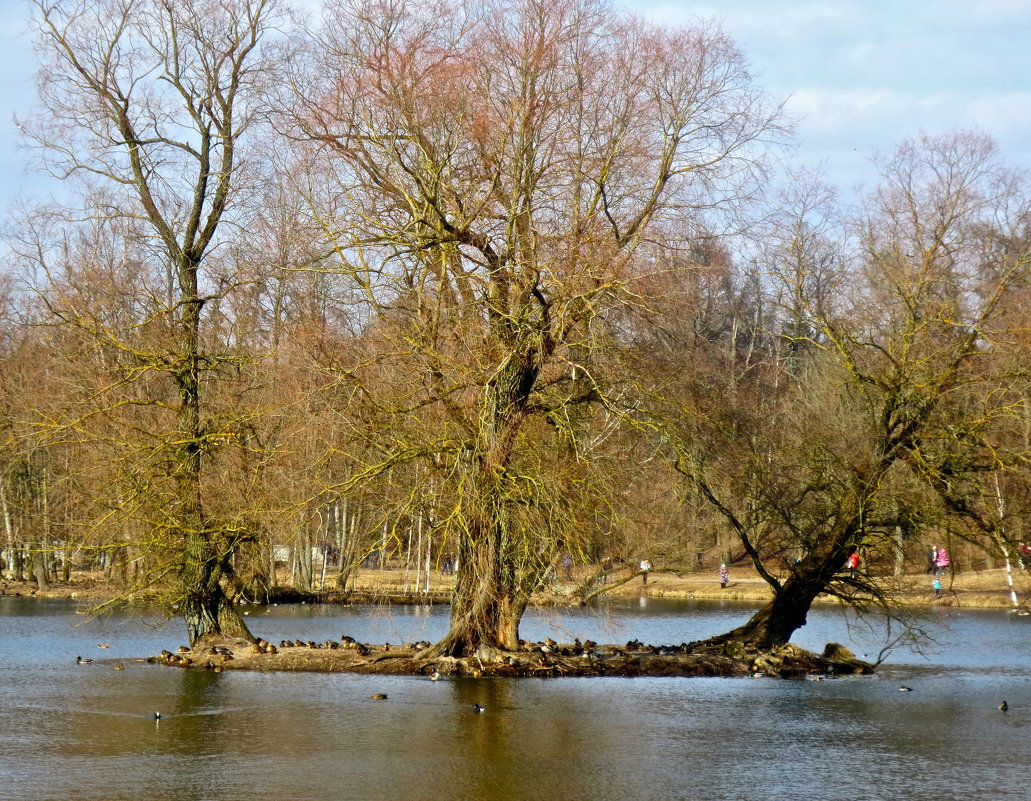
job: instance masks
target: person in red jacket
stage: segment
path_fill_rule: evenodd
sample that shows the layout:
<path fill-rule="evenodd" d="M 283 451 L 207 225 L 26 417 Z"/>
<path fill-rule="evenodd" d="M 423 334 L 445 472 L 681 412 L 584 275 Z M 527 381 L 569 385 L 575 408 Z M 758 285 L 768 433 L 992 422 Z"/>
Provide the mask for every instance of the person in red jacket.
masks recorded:
<path fill-rule="evenodd" d="M 846 567 L 849 571 L 852 578 L 856 578 L 856 572 L 860 563 L 860 557 L 856 551 L 852 551 L 847 558 L 846 563 Z"/>

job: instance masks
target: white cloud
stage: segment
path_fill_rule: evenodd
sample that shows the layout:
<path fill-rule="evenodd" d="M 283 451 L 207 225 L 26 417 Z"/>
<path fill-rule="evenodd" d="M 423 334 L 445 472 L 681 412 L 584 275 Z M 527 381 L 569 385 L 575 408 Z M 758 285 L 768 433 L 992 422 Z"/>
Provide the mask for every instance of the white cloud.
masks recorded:
<path fill-rule="evenodd" d="M 922 130 L 933 131 L 972 127 L 980 128 L 1004 140 L 1024 139 L 1031 145 L 1031 92 L 976 94 L 946 91 L 924 94 L 901 91 L 883 87 L 871 87 L 846 90 L 802 89 L 792 95 L 786 105 L 787 111 L 796 118 L 806 135 L 822 139 L 840 138 L 844 141 L 853 141 L 859 138 L 882 139 L 886 137 L 901 138 Z"/>
<path fill-rule="evenodd" d="M 1010 93 L 971 98 L 967 105 L 967 113 L 970 118 L 986 129 L 998 132 L 1000 137 L 1022 136 L 1031 145 L 1031 92 L 1015 92 Z"/>
<path fill-rule="evenodd" d="M 1022 18 L 1026 21 L 1027 16 L 1031 13 L 1031 1 L 1027 0 L 969 0 L 958 0 L 954 5 L 958 13 L 969 15 L 971 18 L 991 23 L 1004 22 Z"/>
<path fill-rule="evenodd" d="M 851 140 L 859 133 L 911 127 L 912 124 L 948 113 L 953 104 L 947 92 L 922 96 L 882 87 L 843 90 L 802 89 L 793 94 L 787 104 L 788 111 L 800 119 L 803 126 L 810 133 L 821 136 L 841 136 Z"/>
<path fill-rule="evenodd" d="M 1004 158 L 1014 164 L 1031 165 L 1031 92 L 980 94 L 947 91 L 925 94 L 880 87 L 868 87 L 844 90 L 804 89 L 797 91 L 787 102 L 787 111 L 797 119 L 803 159 L 824 164 L 828 177 L 840 187 L 846 188 L 871 179 L 870 157 L 875 153 L 890 153 L 903 139 L 923 133 L 935 134 L 966 128 L 983 130 L 997 140 Z"/>

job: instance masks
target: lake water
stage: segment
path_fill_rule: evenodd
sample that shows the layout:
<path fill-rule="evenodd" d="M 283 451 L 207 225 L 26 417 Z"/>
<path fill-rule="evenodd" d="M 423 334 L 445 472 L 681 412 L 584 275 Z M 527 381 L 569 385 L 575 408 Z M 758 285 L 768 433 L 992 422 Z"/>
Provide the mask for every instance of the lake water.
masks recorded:
<path fill-rule="evenodd" d="M 218 799 L 449 801 L 688 799 L 804 799 L 812 801 L 1031 799 L 1031 619 L 1000 612 L 944 612 L 928 621 L 938 643 L 927 657 L 909 650 L 895 650 L 877 676 L 813 682 L 771 679 L 643 678 L 441 680 L 344 675 L 186 671 L 130 661 L 182 643 L 183 627 L 175 621 L 160 629 L 147 617 L 87 620 L 72 602 L 0 598 L 0 800 L 203 801 Z M 521 629 L 523 637 L 681 643 L 720 633 L 748 618 L 747 605 L 642 600 L 609 607 L 605 612 L 532 612 Z M 446 608 L 281 607 L 249 607 L 251 631 L 270 640 L 339 638 L 344 633 L 372 643 L 438 638 L 446 629 Z M 819 610 L 795 640 L 812 649 L 835 640 L 874 660 L 884 643 L 884 631 L 852 626 L 838 610 Z M 369 700 L 372 693 L 388 693 L 386 701 Z M 98 661 L 77 666 L 77 655 Z"/>

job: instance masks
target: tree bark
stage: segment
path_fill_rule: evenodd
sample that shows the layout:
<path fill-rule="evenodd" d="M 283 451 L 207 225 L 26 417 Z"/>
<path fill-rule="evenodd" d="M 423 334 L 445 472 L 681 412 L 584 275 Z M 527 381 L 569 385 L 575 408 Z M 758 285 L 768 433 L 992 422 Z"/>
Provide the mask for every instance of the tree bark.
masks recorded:
<path fill-rule="evenodd" d="M 448 656 L 466 656 L 474 654 L 482 648 L 513 650 L 519 647 L 519 623 L 528 602 L 528 594 L 519 592 L 513 584 L 515 577 L 502 554 L 503 538 L 497 525 L 485 535 L 480 537 L 475 531 L 459 547 L 459 565 L 451 607 L 450 629 L 434 649 L 435 653 Z"/>
<path fill-rule="evenodd" d="M 539 579 L 537 560 L 515 558 L 516 550 L 533 551 L 533 546 L 526 541 L 518 542 L 517 524 L 510 509 L 513 499 L 508 497 L 510 478 L 508 474 L 518 434 L 526 419 L 526 405 L 538 375 L 537 356 L 532 350 L 521 349 L 510 331 L 508 321 L 495 319 L 492 323 L 499 342 L 509 341 L 512 355 L 507 365 L 484 390 L 486 418 L 480 432 L 479 454 L 469 476 L 474 500 L 469 512 L 469 525 L 460 538 L 458 572 L 452 602 L 450 629 L 436 649 L 444 655 L 456 656 L 472 654 L 482 647 L 511 650 L 518 647 L 518 626 L 531 594 Z"/>
<path fill-rule="evenodd" d="M 182 597 L 182 611 L 191 647 L 209 640 L 240 637 L 250 640 L 254 639 L 223 588 L 222 581 L 229 571 L 235 543 L 222 542 L 228 535 L 209 528 L 204 511 L 202 476 L 204 428 L 201 418 L 200 347 L 200 315 L 203 304 L 198 287 L 198 263 L 183 256 L 177 262 L 177 275 L 180 295 L 183 299 L 178 327 L 177 369 L 173 372 L 179 395 L 177 418 L 179 433 L 174 460 L 177 484 L 178 517 L 175 521 L 184 542 L 183 560 L 178 576 Z"/>
<path fill-rule="evenodd" d="M 36 582 L 37 586 L 40 590 L 48 590 L 50 586 L 47 573 L 44 548 L 46 547 L 44 543 L 35 543 L 31 548 L 31 561 L 33 578 Z"/>
<path fill-rule="evenodd" d="M 786 580 L 781 582 L 763 568 L 747 538 L 742 538 L 761 574 L 774 591 L 773 598 L 750 618 L 744 625 L 710 639 L 708 643 L 747 642 L 762 648 L 769 648 L 788 643 L 795 631 L 806 624 L 808 612 L 817 596 L 825 592 L 838 592 L 848 588 L 843 582 L 851 582 L 854 588 L 871 588 L 861 577 L 847 578 L 840 575 L 847 557 L 862 541 L 864 532 L 863 521 L 873 497 L 873 489 L 893 462 L 892 458 L 885 458 L 873 469 L 877 480 L 866 480 L 866 492 L 841 503 L 835 523 L 819 547 L 811 551 L 795 566 Z"/>
<path fill-rule="evenodd" d="M 794 576 L 786 581 L 780 591 L 776 591 L 772 600 L 755 613 L 744 625 L 709 640 L 709 642 L 747 642 L 762 648 L 769 648 L 788 643 L 796 630 L 806 625 L 808 612 L 817 596 L 827 589 L 827 578 L 820 577 L 820 573 L 809 573 Z"/>

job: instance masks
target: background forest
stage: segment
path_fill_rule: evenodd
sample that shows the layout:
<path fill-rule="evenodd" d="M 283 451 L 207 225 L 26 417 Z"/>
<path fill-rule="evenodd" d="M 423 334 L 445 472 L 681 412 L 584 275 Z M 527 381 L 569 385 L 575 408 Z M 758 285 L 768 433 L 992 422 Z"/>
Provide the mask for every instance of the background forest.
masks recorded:
<path fill-rule="evenodd" d="M 973 130 L 907 140 L 877 161 L 880 184 L 847 205 L 811 169 L 789 167 L 790 123 L 749 74 L 746 56 L 712 23 L 676 30 L 655 27 L 599 1 L 330 2 L 313 19 L 272 0 L 34 0 L 40 105 L 19 122 L 42 167 L 61 180 L 59 199 L 30 203 L 9 218 L 0 288 L 0 502 L 5 577 L 48 585 L 79 569 L 101 571 L 127 594 L 155 585 L 182 606 L 192 638 L 241 630 L 232 601 L 268 598 L 277 585 L 347 588 L 358 566 L 388 564 L 458 572 L 451 631 L 442 648 L 455 654 L 484 641 L 511 645 L 523 610 L 548 573 L 571 562 L 590 587 L 644 557 L 658 569 L 712 570 L 721 562 L 749 563 L 772 585 L 775 600 L 737 636 L 786 642 L 820 591 L 891 605 L 893 576 L 926 569 L 929 547 L 946 546 L 962 570 L 1019 559 L 1031 501 L 1031 285 L 1031 198 L 1025 166 L 1003 164 L 990 138 Z M 841 569 L 852 550 L 864 556 L 859 575 Z"/>

